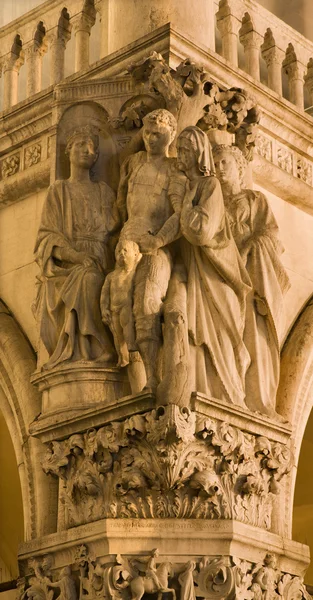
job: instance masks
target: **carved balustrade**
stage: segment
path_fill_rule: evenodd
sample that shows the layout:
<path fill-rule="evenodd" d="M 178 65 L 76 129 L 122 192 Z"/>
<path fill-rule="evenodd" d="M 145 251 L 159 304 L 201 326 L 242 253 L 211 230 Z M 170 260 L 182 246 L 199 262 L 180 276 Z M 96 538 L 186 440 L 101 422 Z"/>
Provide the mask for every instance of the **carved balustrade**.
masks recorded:
<path fill-rule="evenodd" d="M 28 97 L 42 90 L 41 73 L 43 55 L 48 49 L 50 56 L 50 84 L 56 84 L 64 78 L 64 55 L 66 45 L 72 34 L 75 38 L 75 72 L 88 68 L 90 35 L 98 12 L 101 26 L 99 45 L 99 58 L 104 58 L 110 51 L 110 46 L 117 48 L 118 42 L 109 44 L 109 34 L 108 3 L 104 0 L 68 0 L 65 5 L 59 0 L 48 1 L 2 28 L 0 35 L 2 53 L 0 63 L 4 81 L 4 86 L 2 107 L 5 111 L 18 102 L 18 80 L 19 70 L 25 60 L 27 67 L 27 87 Z M 284 92 L 282 84 L 284 71 L 288 78 L 289 86 L 288 99 L 300 109 L 304 109 L 304 85 L 312 98 L 312 74 L 313 44 L 254 0 L 216 0 L 211 6 L 212 14 L 211 23 L 216 17 L 216 23 L 221 39 L 221 54 L 234 67 L 238 67 L 238 48 L 243 46 L 245 64 L 243 69 L 256 80 L 260 81 L 260 61 L 262 56 L 267 66 L 267 86 L 282 97 Z M 208 45 L 210 51 L 214 49 L 208 38 Z"/>
<path fill-rule="evenodd" d="M 304 109 L 304 84 L 311 91 L 311 73 L 309 63 L 313 50 L 312 43 L 253 0 L 220 0 L 216 16 L 217 28 L 220 33 L 222 41 L 222 56 L 234 65 L 238 67 L 238 42 L 243 45 L 245 60 L 245 71 L 255 79 L 260 80 L 260 59 L 263 58 L 267 67 L 267 86 L 280 95 L 284 94 L 282 85 L 283 71 L 287 74 L 289 86 L 289 100 L 300 109 Z"/>

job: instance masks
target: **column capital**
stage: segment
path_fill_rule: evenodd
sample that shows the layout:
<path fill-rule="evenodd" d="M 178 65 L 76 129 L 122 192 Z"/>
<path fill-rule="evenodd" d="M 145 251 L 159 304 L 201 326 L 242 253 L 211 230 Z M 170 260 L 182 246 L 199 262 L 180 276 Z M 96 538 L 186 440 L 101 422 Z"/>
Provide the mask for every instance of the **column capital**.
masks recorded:
<path fill-rule="evenodd" d="M 310 59 L 307 66 L 307 72 L 305 76 L 304 77 L 305 84 L 310 93 L 312 93 L 313 91 L 313 60 L 311 57 Z"/>
<path fill-rule="evenodd" d="M 22 51 L 21 49 L 18 55 L 13 52 L 11 52 L 4 56 L 3 59 L 2 66 L 3 64 L 3 72 L 5 72 L 10 70 L 18 72 L 23 64 L 24 64 L 24 60 L 25 56 L 23 49 Z"/>
<path fill-rule="evenodd" d="M 244 48 L 244 49 L 248 49 L 253 48 L 259 49 L 261 45 L 263 39 L 262 35 L 257 32 L 254 28 L 254 26 L 248 13 L 245 13 L 244 18 L 243 16 L 242 24 L 239 31 L 239 37 L 240 41 Z"/>
<path fill-rule="evenodd" d="M 283 61 L 282 65 L 284 69 L 290 80 L 300 80 L 304 81 L 304 76 L 306 68 L 304 64 L 299 61 L 295 53 L 293 45 L 289 43 L 286 53 L 285 59 Z"/>
<path fill-rule="evenodd" d="M 219 5 L 219 9 L 216 15 L 217 23 L 217 27 L 220 32 L 222 36 L 229 34 L 233 34 L 237 35 L 240 28 L 241 22 L 238 16 L 237 11 L 233 11 L 234 6 L 229 4 L 228 0 L 221 0 Z"/>
<path fill-rule="evenodd" d="M 72 19 L 71 17 L 70 23 L 72 26 L 73 33 L 75 34 L 79 31 L 83 31 L 89 34 L 91 30 L 95 23 L 96 17 L 96 9 L 90 6 L 88 9 L 88 11 L 84 10 L 80 13 L 76 14 Z"/>
<path fill-rule="evenodd" d="M 44 39 L 41 43 L 36 40 L 32 40 L 32 41 L 27 43 L 24 48 L 25 57 L 26 61 L 36 56 L 42 57 L 47 51 L 48 47 L 47 43 Z"/>
<path fill-rule="evenodd" d="M 274 46 L 270 46 L 267 44 L 263 43 L 261 46 L 261 52 L 262 56 L 266 63 L 267 67 L 269 67 L 273 64 L 278 64 L 282 66 L 285 54 L 284 51 L 277 47 L 274 42 Z"/>

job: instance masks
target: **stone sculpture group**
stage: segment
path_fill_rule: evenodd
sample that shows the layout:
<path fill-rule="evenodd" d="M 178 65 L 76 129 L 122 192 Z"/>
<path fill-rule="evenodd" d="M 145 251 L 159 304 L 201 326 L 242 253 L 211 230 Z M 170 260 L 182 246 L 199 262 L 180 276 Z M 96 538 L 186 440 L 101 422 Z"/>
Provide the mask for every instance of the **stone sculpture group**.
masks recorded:
<path fill-rule="evenodd" d="M 50 357 L 41 368 L 48 371 L 66 362 L 91 361 L 127 368 L 132 393 L 149 390 L 156 394 L 158 405 L 175 404 L 189 407 L 191 392 L 197 391 L 214 398 L 275 417 L 275 400 L 279 377 L 279 341 L 283 296 L 288 288 L 288 278 L 280 260 L 283 249 L 279 239 L 277 223 L 264 195 L 242 187 L 247 162 L 239 145 L 210 143 L 205 119 L 182 130 L 177 137 L 177 121 L 168 109 L 159 108 L 144 115 L 141 133 L 145 150 L 132 153 L 122 163 L 117 198 L 107 183 L 90 181 L 90 171 L 98 156 L 99 139 L 90 126 L 77 127 L 68 137 L 66 149 L 70 162 L 71 174 L 68 180 L 55 182 L 49 189 L 36 242 L 36 256 L 40 271 L 37 302 L 37 313 L 41 339 Z M 168 155 L 175 143 L 177 158 Z"/>

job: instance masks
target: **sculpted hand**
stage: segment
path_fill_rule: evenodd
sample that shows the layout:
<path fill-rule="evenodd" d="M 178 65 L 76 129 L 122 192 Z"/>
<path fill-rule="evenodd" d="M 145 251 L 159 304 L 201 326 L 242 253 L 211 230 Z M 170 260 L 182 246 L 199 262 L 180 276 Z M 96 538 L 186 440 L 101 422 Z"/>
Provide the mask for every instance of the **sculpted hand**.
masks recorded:
<path fill-rule="evenodd" d="M 161 241 L 157 236 L 153 236 L 152 234 L 146 234 L 140 237 L 139 243 L 140 251 L 143 253 L 147 254 L 155 252 L 156 250 L 162 246 L 162 242 Z"/>

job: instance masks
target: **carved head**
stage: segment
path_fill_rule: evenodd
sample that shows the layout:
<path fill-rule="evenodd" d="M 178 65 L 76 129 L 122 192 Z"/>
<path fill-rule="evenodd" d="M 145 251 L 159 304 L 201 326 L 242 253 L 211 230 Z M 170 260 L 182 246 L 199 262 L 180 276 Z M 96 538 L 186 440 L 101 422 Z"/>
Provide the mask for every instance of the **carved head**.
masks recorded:
<path fill-rule="evenodd" d="M 115 251 L 115 256 L 117 265 L 121 267 L 131 268 L 135 266 L 140 260 L 141 256 L 138 244 L 130 240 L 120 240 L 117 245 Z"/>
<path fill-rule="evenodd" d="M 222 185 L 226 183 L 235 184 L 242 188 L 244 184 L 244 177 L 247 166 L 247 162 L 239 148 L 235 146 L 218 145 L 213 147 L 213 152 L 216 174 Z"/>
<path fill-rule="evenodd" d="M 163 154 L 168 155 L 168 148 L 175 138 L 177 127 L 177 123 L 175 117 L 170 112 L 165 109 L 157 109 L 147 114 L 143 119 L 143 138 L 146 149 L 148 153 L 155 155 Z"/>
<path fill-rule="evenodd" d="M 214 175 L 215 173 L 212 151 L 210 143 L 206 134 L 201 129 L 196 126 L 191 126 L 184 129 L 180 134 L 177 141 L 178 163 L 178 168 L 186 173 L 196 168 L 198 169 L 199 173 L 205 176 Z"/>
<path fill-rule="evenodd" d="M 70 163 L 86 169 L 90 169 L 96 161 L 99 155 L 99 138 L 90 127 L 81 127 L 71 132 L 67 140 L 65 152 L 69 157 Z"/>

